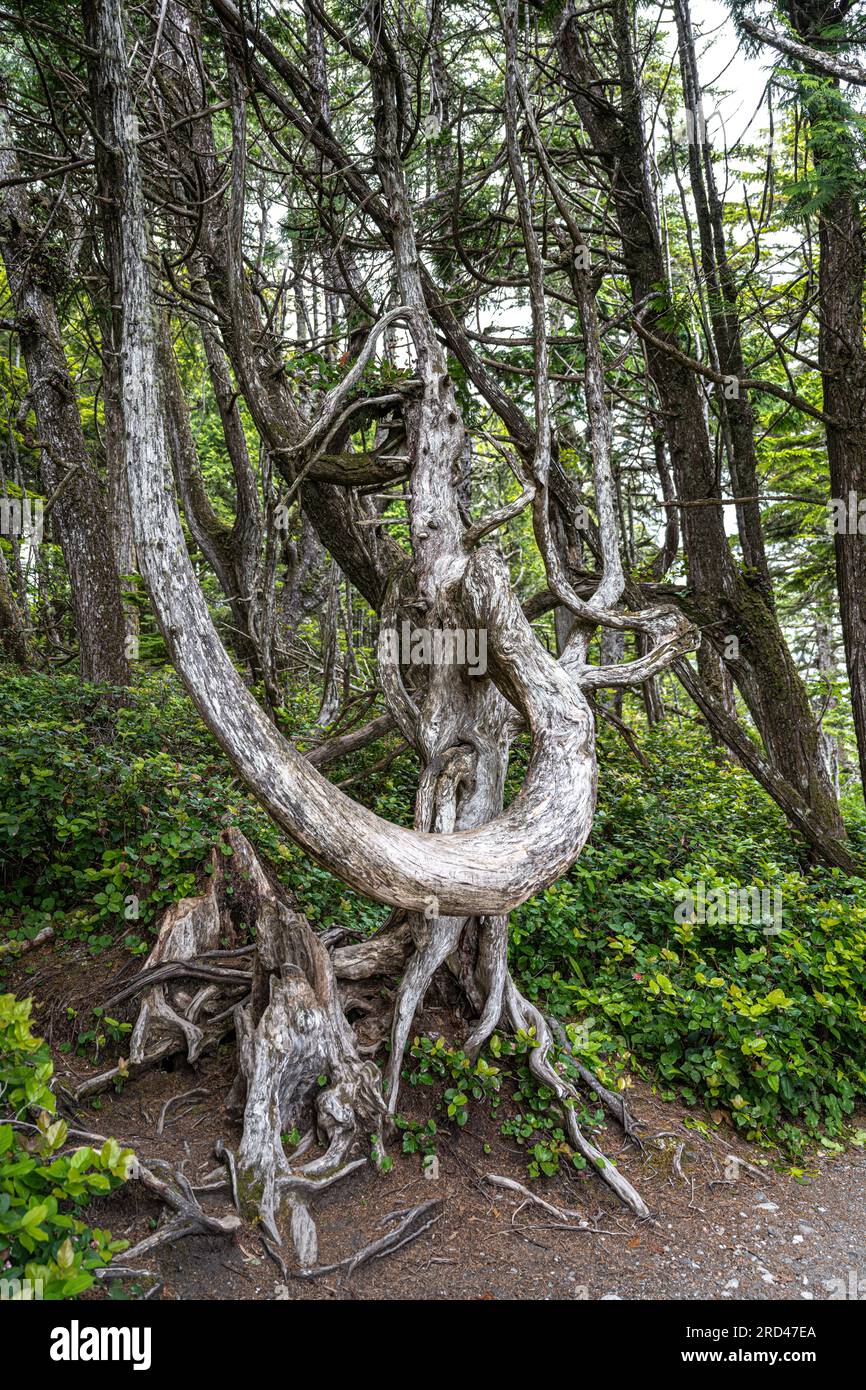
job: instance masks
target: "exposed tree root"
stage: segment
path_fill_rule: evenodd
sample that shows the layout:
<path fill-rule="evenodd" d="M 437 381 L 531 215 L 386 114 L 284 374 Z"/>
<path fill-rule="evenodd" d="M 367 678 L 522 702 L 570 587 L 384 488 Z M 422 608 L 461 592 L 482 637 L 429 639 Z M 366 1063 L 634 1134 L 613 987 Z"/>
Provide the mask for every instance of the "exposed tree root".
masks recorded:
<path fill-rule="evenodd" d="M 552 1037 L 546 1020 L 539 1010 L 522 996 L 509 975 L 505 991 L 506 1007 L 514 1029 L 533 1032 L 539 1043 L 529 1054 L 530 1069 L 539 1081 L 552 1089 L 562 1103 L 567 1130 L 573 1146 L 598 1170 L 601 1177 L 636 1214 L 642 1217 L 649 1217 L 649 1210 L 636 1190 L 618 1170 L 583 1134 L 578 1125 L 574 1107 L 579 1098 L 576 1089 L 552 1066 L 548 1055 L 552 1046 Z"/>
<path fill-rule="evenodd" d="M 191 1090 L 169 1098 L 164 1104 L 161 1109 L 157 1126 L 157 1135 L 163 1135 L 169 1111 L 184 1105 L 184 1113 L 189 1107 L 193 1106 L 207 1094 L 203 1088 L 192 1088 Z M 179 1115 L 175 1114 L 174 1120 L 178 1119 Z"/>
<path fill-rule="evenodd" d="M 151 1166 L 146 1166 L 136 1157 L 130 1160 L 128 1180 L 140 1182 L 149 1192 L 163 1202 L 174 1212 L 174 1216 L 150 1235 L 123 1253 L 125 1261 L 133 1263 L 150 1250 L 193 1234 L 233 1237 L 241 1225 L 241 1219 L 235 1212 L 219 1216 L 203 1211 L 188 1181 L 181 1172 L 172 1172 L 166 1164 L 151 1159 Z M 106 1136 L 93 1132 L 75 1128 L 68 1128 L 68 1138 L 100 1146 L 107 1142 Z M 39 1134 L 38 1127 L 28 1122 L 14 1120 L 10 1122 L 15 1128 Z M 173 1182 L 156 1176 L 153 1167 L 161 1167 L 170 1172 Z M 148 1271 L 132 1271 L 132 1273 L 146 1275 Z M 107 1277 L 104 1271 L 98 1271 L 101 1277 Z"/>
<path fill-rule="evenodd" d="M 198 1202 L 189 1184 L 181 1174 L 174 1174 L 177 1183 L 173 1184 L 157 1177 L 152 1170 L 137 1162 L 134 1175 L 145 1187 L 173 1210 L 176 1215 L 125 1253 L 124 1258 L 133 1263 L 151 1250 L 193 1234 L 233 1236 L 241 1224 L 241 1218 L 233 1212 L 220 1217 L 205 1212 Z"/>
<path fill-rule="evenodd" d="M 217 951 L 225 934 L 234 945 L 234 926 L 223 906 L 227 884 L 224 856 L 216 849 L 212 852 L 208 890 L 203 896 L 193 899 L 186 898 L 171 906 L 163 916 L 156 943 L 138 980 L 128 987 L 130 992 L 147 982 L 131 1039 L 129 1061 L 132 1066 L 142 1066 L 154 1051 L 173 1044 L 178 1051 L 184 1046 L 189 1063 L 195 1062 L 206 1045 L 211 1044 L 225 1032 L 226 1000 L 215 984 L 220 981 L 234 993 L 245 993 L 251 978 L 248 972 L 203 965 L 200 958 Z M 233 850 L 232 863 L 236 873 L 252 875 L 251 889 L 258 894 L 260 867 L 249 845 L 237 832 L 229 831 L 226 838 Z"/>
<path fill-rule="evenodd" d="M 391 1038 L 391 1053 L 386 1074 L 386 1085 L 389 1112 L 393 1115 L 396 1111 L 400 1080 L 406 1043 L 417 1011 L 421 1004 L 434 974 L 455 948 L 463 931 L 464 918 L 440 917 L 435 919 L 435 929 L 425 933 L 426 921 L 415 917 L 416 949 L 410 960 L 397 992 Z"/>
<path fill-rule="evenodd" d="M 178 1046 L 170 1042 L 166 1042 L 152 1051 L 141 1065 L 135 1066 L 124 1060 L 120 1064 L 88 1078 L 77 1086 L 73 1094 L 73 1100 L 77 1103 L 89 1097 L 109 1089 L 115 1083 L 132 1080 L 154 1067 L 162 1060 L 180 1050 Z"/>
<path fill-rule="evenodd" d="M 122 1063 L 82 1082 L 75 1091 L 76 1102 L 106 1089 L 119 1080 L 131 1080 L 177 1052 L 185 1052 L 191 1064 L 232 1030 L 234 1006 L 247 993 L 252 979 L 252 972 L 213 963 L 223 954 L 219 946 L 224 938 L 234 945 L 235 931 L 233 915 L 241 911 L 250 892 L 254 897 L 270 886 L 251 847 L 242 835 L 231 828 L 223 837 L 233 852 L 229 860 L 217 847 L 212 851 L 207 891 L 198 898 L 184 898 L 167 909 L 161 921 L 156 942 L 139 976 L 102 1003 L 103 1008 L 113 1007 L 141 992 L 139 1011 L 131 1037 L 129 1056 Z"/>
<path fill-rule="evenodd" d="M 575 1224 L 572 1229 L 592 1229 L 591 1225 L 583 1218 L 582 1213 L 576 1210 L 558 1207 L 542 1198 L 521 1183 L 504 1176 L 493 1174 L 487 1174 L 484 1180 L 492 1185 L 505 1189 L 520 1197 L 521 1201 L 514 1214 L 516 1216 L 523 1207 L 529 1203 L 538 1206 L 561 1221 Z"/>
<path fill-rule="evenodd" d="M 397 974 L 401 971 L 413 943 L 408 920 L 404 920 L 389 931 L 351 945 L 336 948 L 332 955 L 333 968 L 338 978 L 346 980 L 365 980 L 377 975 Z"/>
<path fill-rule="evenodd" d="M 384 1133 L 397 1105 L 404 1050 L 418 1009 L 434 976 L 447 961 L 477 1013 L 464 1047 L 473 1058 L 503 1020 L 538 1039 L 529 1057 L 532 1073 L 560 1100 L 570 1141 L 633 1212 L 645 1217 L 649 1211 L 633 1187 L 581 1132 L 577 1122 L 578 1091 L 551 1061 L 554 1026 L 517 989 L 508 971 L 506 915 L 466 918 L 395 912 L 376 937 L 345 945 L 345 932 L 315 933 L 287 891 L 268 874 L 243 836 L 232 828 L 223 837 L 233 854 L 213 851 L 207 892 L 167 910 L 145 969 L 109 1002 L 142 995 L 128 1063 L 79 1086 L 79 1097 L 107 1083 L 114 1074 L 133 1075 L 180 1050 L 191 1063 L 233 1026 L 238 1042 L 238 1069 L 226 1106 L 243 1121 L 237 1155 L 220 1143 L 215 1151 L 229 1173 L 216 1169 L 199 1192 L 229 1188 L 237 1214 L 257 1217 L 273 1251 L 281 1245 L 280 1214 L 286 1216 L 302 1277 L 353 1269 L 414 1239 L 435 1219 L 438 1203 L 426 1203 L 409 1213 L 393 1231 L 347 1259 L 320 1266 L 313 1206 L 318 1195 L 384 1153 Z M 173 1187 L 150 1174 L 146 1182 L 174 1208 L 174 1218 L 135 1247 L 131 1260 L 195 1230 L 229 1234 L 241 1216 L 207 1217 L 186 1180 Z M 632 1136 L 635 1124 L 622 1102 L 572 1056 L 573 1065 Z M 403 972 L 393 1000 L 390 1055 L 385 1077 L 368 1057 L 386 1035 L 390 997 L 384 981 Z M 236 945 L 235 926 L 241 921 L 256 931 L 254 949 Z M 160 1115 L 160 1132 L 172 1107 L 197 1098 L 196 1088 L 167 1102 Z M 287 1154 L 285 1134 L 296 1130 L 305 1137 Z M 572 1220 L 577 1215 L 546 1204 L 552 1214 Z"/>
<path fill-rule="evenodd" d="M 503 1009 L 505 987 L 508 976 L 508 918 L 503 916 L 481 918 L 479 924 L 480 933 L 476 974 L 479 984 L 486 993 L 479 1019 L 466 1041 L 464 1050 L 470 1058 L 475 1059 L 498 1025 Z"/>
<path fill-rule="evenodd" d="M 561 1049 L 568 1054 L 574 1067 L 583 1081 L 596 1093 L 605 1108 L 619 1123 L 626 1134 L 639 1148 L 643 1149 L 643 1141 L 638 1131 L 639 1123 L 626 1106 L 624 1098 L 603 1085 L 591 1070 L 584 1065 L 575 1055 L 564 1029 L 555 1021 L 551 1021 L 551 1028 Z"/>
<path fill-rule="evenodd" d="M 371 1243 L 352 1256 L 337 1262 L 312 1268 L 301 1268 L 296 1277 L 307 1279 L 339 1271 L 345 1271 L 347 1279 L 363 1263 L 394 1252 L 416 1239 L 440 1219 L 443 1208 L 442 1200 L 431 1200 L 411 1209 L 391 1232 Z"/>
<path fill-rule="evenodd" d="M 251 1001 L 236 1011 L 240 1072 L 233 1099 L 244 1095 L 243 1136 L 238 1156 L 241 1203 L 255 1202 L 268 1235 L 279 1242 L 276 1218 L 282 1188 L 291 1194 L 293 1237 L 303 1264 L 311 1245 L 308 1219 L 297 1195 L 299 1178 L 307 1191 L 346 1172 L 348 1156 L 360 1132 L 370 1135 L 380 1144 L 385 1110 L 377 1068 L 357 1055 L 354 1036 L 343 1011 L 330 958 L 304 918 L 274 897 L 263 903 L 257 922 L 258 953 Z M 311 1103 L 326 1151 L 294 1172 L 286 1157 L 281 1135 L 296 1126 Z"/>

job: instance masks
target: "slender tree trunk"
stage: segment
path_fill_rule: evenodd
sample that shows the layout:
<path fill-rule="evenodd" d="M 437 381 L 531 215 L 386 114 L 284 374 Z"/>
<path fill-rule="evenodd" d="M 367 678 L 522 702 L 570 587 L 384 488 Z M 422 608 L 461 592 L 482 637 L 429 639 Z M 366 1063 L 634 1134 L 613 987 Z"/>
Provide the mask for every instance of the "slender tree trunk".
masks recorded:
<path fill-rule="evenodd" d="M 830 624 L 819 620 L 815 626 L 818 672 L 826 683 L 826 689 L 820 692 L 817 701 L 822 729 L 822 746 L 825 765 L 838 793 L 840 786 L 840 774 L 844 758 L 838 737 L 828 732 L 823 726 L 824 717 L 829 710 L 834 710 L 839 703 L 833 689 L 838 677 Z"/>
<path fill-rule="evenodd" d="M 25 619 L 10 585 L 8 571 L 4 554 L 0 546 L 0 646 L 7 656 L 21 668 L 26 669 L 35 664 L 36 654 Z"/>
<path fill-rule="evenodd" d="M 339 709 L 341 677 L 338 631 L 340 604 L 340 576 L 338 568 L 332 562 L 328 568 L 326 600 L 319 613 L 319 627 L 323 666 L 322 697 L 316 723 L 320 726 L 326 726 L 334 720 Z"/>
<path fill-rule="evenodd" d="M 107 312 L 102 317 L 102 346 L 105 452 L 108 489 L 108 506 L 114 554 L 122 596 L 126 655 L 131 661 L 138 658 L 140 624 L 139 609 L 133 597 L 135 586 L 134 575 L 137 569 L 132 533 L 132 523 L 124 463 L 122 402 L 120 396 L 119 344 L 120 339 L 119 322 L 115 314 Z"/>
<path fill-rule="evenodd" d="M 164 316 L 159 340 L 159 362 L 165 401 L 171 458 L 179 494 L 190 531 L 217 579 L 228 603 L 231 616 L 230 645 L 256 678 L 263 677 L 265 667 L 258 639 L 258 576 L 261 541 L 260 516 L 252 472 L 244 445 L 243 463 L 236 476 L 236 521 L 231 527 L 215 514 L 202 476 L 188 408 L 178 372 L 168 321 Z"/>
<path fill-rule="evenodd" d="M 826 423 L 826 434 L 832 498 L 848 506 L 852 494 L 857 501 L 866 497 L 866 346 L 864 342 L 863 292 L 866 258 L 860 201 L 856 191 L 861 175 L 857 167 L 858 149 L 842 130 L 840 114 L 834 103 L 827 104 L 826 95 L 839 87 L 839 78 L 822 77 L 822 49 L 834 52 L 838 39 L 824 40 L 821 33 L 835 21 L 821 0 L 798 3 L 782 0 L 781 8 L 807 47 L 794 52 L 811 76 L 802 98 L 810 123 L 815 172 L 825 189 L 819 212 L 819 354 L 825 411 L 834 423 Z M 837 530 L 834 543 L 840 609 L 862 781 L 866 789 L 866 543 L 856 527 Z M 757 28 L 754 36 L 771 43 L 773 36 Z M 846 155 L 850 157 L 850 179 L 844 168 Z"/>
<path fill-rule="evenodd" d="M 728 255 L 723 218 L 723 205 L 717 189 L 711 144 L 708 135 L 688 0 L 675 0 L 678 47 L 684 96 L 690 116 L 688 150 L 690 180 L 696 210 L 701 254 L 701 267 L 706 283 L 710 320 L 720 372 L 734 379 L 744 376 L 744 362 L 738 305 L 738 289 Z M 754 412 L 745 392 L 741 395 L 733 379 L 728 388 L 715 388 L 720 421 L 727 440 L 733 496 L 756 499 L 758 492 L 757 456 L 754 433 Z M 772 587 L 757 500 L 737 503 L 737 521 L 745 568 L 759 583 L 769 604 L 773 602 Z"/>
<path fill-rule="evenodd" d="M 862 301 L 866 258 L 860 209 L 850 194 L 843 191 L 822 210 L 820 220 L 820 317 L 819 348 L 826 413 L 845 422 L 843 426 L 827 425 L 827 444 L 832 496 L 847 503 L 852 493 L 861 503 L 866 497 L 866 351 L 864 347 Z M 836 571 L 846 659 L 862 780 L 866 789 L 866 538 L 855 529 L 835 534 Z"/>
<path fill-rule="evenodd" d="M 594 148 L 609 168 L 635 314 L 653 336 L 646 348 L 649 375 L 658 398 L 679 500 L 685 502 L 721 496 L 701 398 L 693 372 L 664 349 L 670 335 L 663 322 L 666 307 L 658 307 L 660 287 L 667 278 L 650 176 L 627 0 L 615 0 L 620 108 L 615 108 L 600 92 L 597 73 L 584 52 L 579 19 L 570 0 L 558 36 L 564 75 Z M 689 611 L 728 665 L 745 698 L 774 766 L 808 804 L 830 835 L 845 836 L 836 796 L 824 773 L 819 756 L 819 733 L 804 687 L 773 612 L 761 590 L 733 562 L 724 528 L 722 506 L 682 506 L 681 515 L 690 586 Z"/>
<path fill-rule="evenodd" d="M 29 255 L 32 233 L 30 209 L 23 184 L 0 189 L 0 248 L 19 327 L 21 347 L 29 381 L 31 405 L 36 419 L 42 486 L 50 498 L 64 483 L 53 504 L 53 516 L 69 580 L 78 645 L 82 680 L 121 686 L 128 684 L 129 670 L 125 652 L 124 619 L 109 519 L 99 480 L 86 445 L 76 395 L 62 343 L 54 302 L 38 275 Z M 4 90 L 0 85 L 0 179 L 16 178 L 19 174 Z"/>

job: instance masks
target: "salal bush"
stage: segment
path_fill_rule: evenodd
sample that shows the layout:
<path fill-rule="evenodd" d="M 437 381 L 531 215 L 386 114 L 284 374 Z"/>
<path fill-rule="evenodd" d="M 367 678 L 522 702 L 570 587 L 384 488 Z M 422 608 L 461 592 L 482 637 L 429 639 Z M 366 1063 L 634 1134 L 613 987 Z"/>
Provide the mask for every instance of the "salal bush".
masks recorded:
<path fill-rule="evenodd" d="M 99 1148 L 84 1146 L 67 1150 L 68 1126 L 56 1116 L 56 1101 L 50 1085 L 54 1067 L 47 1044 L 32 1033 L 31 1001 L 4 994 L 0 996 L 0 1278 L 7 1296 L 17 1298 L 67 1299 L 82 1293 L 95 1282 L 94 1270 L 109 1264 L 114 1254 L 126 1248 L 129 1242 L 113 1240 L 109 1231 L 89 1226 L 79 1213 L 90 1203 L 118 1187 L 132 1174 L 133 1154 L 110 1138 Z"/>
<path fill-rule="evenodd" d="M 591 841 L 569 875 L 513 916 L 512 957 L 529 995 L 542 998 L 566 1022 L 578 1053 L 614 1077 L 640 1068 L 661 1083 L 661 1092 L 729 1119 L 751 1139 L 779 1145 L 792 1155 L 848 1137 L 855 1108 L 866 1096 L 866 883 L 841 872 L 810 867 L 777 809 L 743 771 L 718 758 L 702 738 L 666 730 L 641 738 L 652 764 L 645 770 L 604 735 L 599 810 Z M 782 922 L 676 921 L 676 907 L 700 881 L 706 890 L 754 887 L 781 894 Z M 863 847 L 862 806 L 853 805 L 849 821 L 853 846 Z"/>

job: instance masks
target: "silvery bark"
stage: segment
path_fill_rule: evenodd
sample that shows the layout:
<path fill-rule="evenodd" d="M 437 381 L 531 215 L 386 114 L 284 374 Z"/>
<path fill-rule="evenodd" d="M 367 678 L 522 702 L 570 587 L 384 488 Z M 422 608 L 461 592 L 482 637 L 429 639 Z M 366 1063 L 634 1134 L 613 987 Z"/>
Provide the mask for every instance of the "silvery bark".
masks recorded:
<path fill-rule="evenodd" d="M 490 548 L 475 545 L 488 528 L 465 525 L 455 490 L 466 439 L 453 385 L 428 309 L 409 200 L 400 160 L 399 69 L 377 4 L 369 10 L 376 166 L 393 231 L 396 282 L 402 302 L 376 325 L 345 379 L 324 396 L 319 416 L 299 429 L 285 398 L 280 404 L 237 342 L 239 374 L 253 404 L 264 391 L 263 426 L 289 441 L 282 452 L 316 458 L 383 328 L 398 321 L 410 340 L 415 387 L 401 399 L 412 478 L 410 511 L 411 557 L 397 550 L 409 583 L 388 585 L 397 605 L 408 596 L 427 628 L 485 632 L 489 670 L 475 678 L 451 662 L 434 663 L 416 700 L 403 686 L 399 669 L 382 673 L 391 712 L 422 759 L 413 829 L 387 823 L 337 790 L 279 734 L 241 681 L 217 636 L 185 547 L 169 471 L 169 441 L 158 383 L 158 322 L 147 260 L 148 236 L 121 15 L 117 0 L 84 0 L 100 182 L 109 210 L 123 320 L 121 353 L 126 464 L 141 571 L 169 652 L 198 710 L 244 781 L 281 825 L 322 864 L 369 896 L 403 910 L 380 940 L 334 951 L 332 967 L 302 932 L 289 938 L 275 918 L 267 1007 L 237 1017 L 247 1095 L 243 1167 L 251 1173 L 275 1134 L 257 1131 L 263 1116 L 291 1104 L 314 1059 L 327 1053 L 339 1083 L 333 1106 L 318 1119 L 329 1140 L 324 1166 L 346 1159 L 355 1127 L 348 1110 L 369 1120 L 366 1083 L 337 1013 L 327 970 L 379 971 L 407 959 L 395 1001 L 386 1094 L 391 1111 L 396 1104 L 403 1049 L 414 1016 L 433 974 L 451 956 L 479 1016 L 467 1045 L 476 1050 L 504 1015 L 517 1028 L 536 1031 L 532 1067 L 563 1103 L 572 1140 L 636 1212 L 647 1212 L 636 1192 L 578 1131 L 572 1104 L 577 1094 L 549 1060 L 552 1038 L 543 1016 L 522 998 L 507 970 L 507 913 L 569 869 L 591 830 L 597 779 L 593 715 L 583 688 L 640 684 L 695 644 L 689 625 L 668 609 L 619 614 L 610 607 L 623 591 L 609 476 L 609 426 L 599 380 L 592 376 L 598 436 L 594 457 L 605 569 L 598 591 L 586 604 L 561 574 L 546 514 L 536 500 L 536 521 L 551 579 L 583 623 L 633 629 L 653 638 L 649 652 L 636 661 L 602 668 L 587 665 L 585 641 L 573 641 L 558 663 L 537 639 L 510 584 L 506 566 Z M 531 753 L 523 787 L 506 811 L 501 809 L 509 739 L 523 723 L 531 734 Z M 263 1215 L 273 1214 L 275 1189 L 300 1183 L 304 1175 L 284 1171 L 276 1148 L 262 1178 Z M 548 494 L 549 461 L 542 450 L 526 497 Z M 548 382 L 538 373 L 537 408 L 543 418 Z M 298 1240 L 309 1248 L 307 1219 L 299 1215 Z M 237 309 L 244 291 L 235 285 L 225 301 Z"/>

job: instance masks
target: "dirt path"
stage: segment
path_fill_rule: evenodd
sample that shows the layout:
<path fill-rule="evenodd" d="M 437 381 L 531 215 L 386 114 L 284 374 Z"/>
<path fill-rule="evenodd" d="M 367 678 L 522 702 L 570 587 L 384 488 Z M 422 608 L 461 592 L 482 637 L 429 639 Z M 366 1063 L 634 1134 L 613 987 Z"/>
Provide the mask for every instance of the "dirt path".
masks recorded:
<path fill-rule="evenodd" d="M 365 1169 L 316 1201 L 321 1263 L 341 1260 L 384 1233 L 383 1217 L 434 1197 L 443 1199 L 442 1216 L 421 1238 L 386 1259 L 359 1267 L 349 1279 L 329 1275 L 306 1283 L 281 1272 L 252 1227 L 244 1227 L 237 1243 L 196 1236 L 160 1250 L 146 1261 L 164 1280 L 163 1298 L 252 1299 L 601 1299 L 818 1300 L 866 1297 L 866 1151 L 818 1158 L 802 1181 L 763 1167 L 766 1157 L 721 1126 L 705 1139 L 683 1124 L 700 1113 L 660 1101 L 648 1086 L 637 1084 L 629 1096 L 633 1111 L 644 1126 L 645 1151 L 623 1146 L 621 1132 L 612 1121 L 596 1140 L 638 1187 L 653 1212 L 649 1223 L 629 1217 L 596 1176 L 568 1171 L 530 1185 L 553 1204 L 579 1210 L 592 1230 L 561 1229 L 555 1218 L 484 1181 L 491 1172 L 528 1183 L 525 1154 L 478 1105 L 464 1128 L 441 1124 L 437 1178 L 424 1177 L 419 1157 L 401 1154 L 397 1138 L 392 1144 L 393 1169 L 384 1175 Z M 143 1160 L 164 1159 L 195 1183 L 214 1168 L 213 1148 L 218 1137 L 234 1148 L 240 1135 L 222 1107 L 233 1073 L 233 1045 L 227 1045 L 194 1071 L 185 1064 L 152 1073 L 78 1111 L 78 1124 L 128 1142 Z M 134 1242 L 149 1232 L 163 1209 L 133 1185 L 92 1208 L 93 1221 Z M 56 972 L 46 960 L 33 984 L 46 1034 L 57 1043 Z M 194 1087 L 204 1087 L 206 1097 L 156 1134 L 164 1102 Z M 423 1121 L 435 1112 L 433 1089 L 405 1087 L 401 1108 L 406 1117 Z M 86 1062 L 57 1052 L 57 1078 L 69 1084 L 89 1073 Z M 69 958 L 60 966 L 69 998 Z M 213 1209 L 225 1210 L 227 1201 L 218 1197 Z"/>
<path fill-rule="evenodd" d="M 823 1161 L 805 1181 L 766 1170 L 758 1177 L 727 1155 L 753 1163 L 762 1156 L 722 1130 L 707 1144 L 682 1124 L 693 1112 L 657 1100 L 646 1087 L 636 1087 L 632 1107 L 646 1126 L 646 1153 L 623 1149 L 617 1160 L 652 1208 L 653 1221 L 641 1223 L 626 1215 L 596 1177 L 573 1174 L 543 1180 L 532 1188 L 553 1204 L 579 1209 L 593 1231 L 560 1230 L 554 1218 L 485 1183 L 485 1174 L 496 1173 L 528 1183 L 523 1152 L 477 1112 L 463 1130 L 447 1129 L 438 1148 L 439 1178 L 425 1178 L 418 1157 L 394 1152 L 394 1169 L 384 1177 L 369 1169 L 318 1200 L 316 1211 L 322 1263 L 340 1260 L 384 1233 L 384 1216 L 436 1196 L 445 1203 L 441 1219 L 415 1243 L 379 1262 L 360 1267 L 347 1282 L 331 1276 L 308 1283 L 282 1276 L 251 1227 L 236 1244 L 191 1237 L 149 1261 L 165 1278 L 165 1297 L 222 1299 L 323 1298 L 398 1299 L 814 1299 L 866 1297 L 866 1154 L 859 1150 Z M 238 1134 L 220 1106 L 231 1076 L 231 1057 L 207 1061 L 196 1073 L 184 1066 L 144 1078 L 85 1118 L 89 1125 L 131 1143 L 143 1159 L 163 1157 L 195 1180 L 214 1167 L 213 1144 L 218 1136 L 236 1144 Z M 147 1233 L 160 1208 L 139 1196 L 123 1196 L 102 1205 L 99 1221 L 132 1241 Z M 156 1137 L 156 1126 L 166 1098 L 203 1085 L 209 1098 Z M 407 1091 L 405 1114 L 422 1121 L 430 1112 L 420 1103 L 431 1098 Z M 615 1155 L 622 1139 L 613 1123 L 600 1139 L 602 1148 Z M 673 1158 L 682 1142 L 681 1179 L 673 1170 Z"/>

